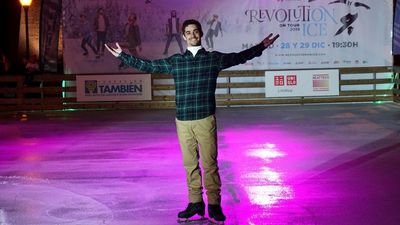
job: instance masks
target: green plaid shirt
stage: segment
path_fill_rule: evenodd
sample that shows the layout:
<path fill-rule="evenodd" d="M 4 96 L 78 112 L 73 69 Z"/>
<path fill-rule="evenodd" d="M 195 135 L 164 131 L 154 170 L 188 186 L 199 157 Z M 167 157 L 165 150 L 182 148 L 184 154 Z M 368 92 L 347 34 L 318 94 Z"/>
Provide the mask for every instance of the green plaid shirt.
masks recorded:
<path fill-rule="evenodd" d="M 264 45 L 260 44 L 238 53 L 232 53 L 208 52 L 201 48 L 194 58 L 191 52 L 187 50 L 183 55 L 176 54 L 164 59 L 154 60 L 146 60 L 134 57 L 123 52 L 118 58 L 126 64 L 144 72 L 153 73 L 159 73 L 172 74 L 174 79 L 176 92 L 176 116 L 178 120 L 195 120 L 205 118 L 208 116 L 215 114 L 216 106 L 215 93 L 218 74 L 222 70 L 238 64 L 244 63 L 248 60 L 261 55 L 264 49 Z"/>

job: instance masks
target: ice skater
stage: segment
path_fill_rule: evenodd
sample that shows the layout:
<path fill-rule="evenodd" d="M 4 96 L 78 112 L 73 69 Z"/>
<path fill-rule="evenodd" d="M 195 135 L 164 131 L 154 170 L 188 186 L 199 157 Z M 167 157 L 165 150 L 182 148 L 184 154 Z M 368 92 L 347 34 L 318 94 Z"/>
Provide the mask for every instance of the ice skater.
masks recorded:
<path fill-rule="evenodd" d="M 212 51 L 214 48 L 214 39 L 213 41 L 214 36 L 217 37 L 218 37 L 219 31 L 221 34 L 221 38 L 223 34 L 222 32 L 222 28 L 221 23 L 218 18 L 218 15 L 213 15 L 213 18 L 206 23 L 209 25 L 209 29 L 208 29 L 205 37 L 207 46 L 209 51 Z"/>
<path fill-rule="evenodd" d="M 195 20 L 185 20 L 182 27 L 183 38 L 187 44 L 187 50 L 182 54 L 175 54 L 167 58 L 156 60 L 146 60 L 124 53 L 117 42 L 115 47 L 105 46 L 111 53 L 126 64 L 147 73 L 156 73 L 173 74 L 176 90 L 176 125 L 178 137 L 182 152 L 187 181 L 189 202 L 186 209 L 178 213 L 178 221 L 186 222 L 198 219 L 204 219 L 205 211 L 205 204 L 203 200 L 203 190 L 202 173 L 200 168 L 199 159 L 203 169 L 205 186 L 208 203 L 208 217 L 211 222 L 217 224 L 223 224 L 226 219 L 221 206 L 221 185 L 217 157 L 218 153 L 217 140 L 217 129 L 215 113 L 216 109 L 215 94 L 218 74 L 222 70 L 243 63 L 258 56 L 280 36 L 270 34 L 258 45 L 238 53 L 207 52 L 201 45 L 201 39 L 203 35 L 201 24 Z"/>
<path fill-rule="evenodd" d="M 167 56 L 168 54 L 168 50 L 170 46 L 172 39 L 175 37 L 176 40 L 180 49 L 180 51 L 182 54 L 184 53 L 181 41 L 180 30 L 179 28 L 181 24 L 180 23 L 180 19 L 181 18 L 177 17 L 177 12 L 174 10 L 172 10 L 170 14 L 170 17 L 167 22 L 168 22 L 166 25 L 166 32 L 167 40 L 163 54 L 163 55 Z"/>
<path fill-rule="evenodd" d="M 92 39 L 93 39 L 91 28 L 90 29 L 89 23 L 85 15 L 81 14 L 80 17 L 80 23 L 81 21 L 80 28 L 80 33 L 82 37 L 81 43 L 81 47 L 84 52 L 83 55 L 86 56 L 90 53 L 88 51 L 86 47 L 87 46 L 89 46 L 92 50 L 96 56 L 96 58 L 100 58 L 99 57 L 97 49 L 95 49 L 92 43 Z"/>
<path fill-rule="evenodd" d="M 97 36 L 96 41 L 97 51 L 99 55 L 103 56 L 104 52 L 104 45 L 106 42 L 107 32 L 109 28 L 110 25 L 108 17 L 105 15 L 104 10 L 103 8 L 99 8 L 97 11 L 97 13 L 94 24 L 95 29 Z"/>
<path fill-rule="evenodd" d="M 132 14 L 132 15 L 128 17 L 128 22 L 125 24 L 124 29 L 124 37 L 127 43 L 127 46 L 130 54 L 136 57 L 139 57 L 138 51 L 142 51 L 141 42 L 140 28 L 137 24 L 137 18 L 136 14 Z M 118 67 L 120 69 L 121 69 L 125 66 L 123 62 L 121 61 Z"/>

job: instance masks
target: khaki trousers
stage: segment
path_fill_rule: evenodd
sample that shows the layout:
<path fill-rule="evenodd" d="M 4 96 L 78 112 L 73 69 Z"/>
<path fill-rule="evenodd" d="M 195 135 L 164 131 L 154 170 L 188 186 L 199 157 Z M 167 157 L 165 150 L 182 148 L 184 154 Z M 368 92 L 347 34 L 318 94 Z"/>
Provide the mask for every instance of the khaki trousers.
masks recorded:
<path fill-rule="evenodd" d="M 176 120 L 177 131 L 183 157 L 187 180 L 189 195 L 189 201 L 192 203 L 203 201 L 202 194 L 202 175 L 199 163 L 199 159 L 200 157 L 202 167 L 204 172 L 204 184 L 207 191 L 208 204 L 220 204 L 221 200 L 220 192 L 221 188 L 221 184 L 217 162 L 217 141 L 216 120 L 214 115 L 213 115 L 206 118 L 198 120 L 184 121 Z"/>

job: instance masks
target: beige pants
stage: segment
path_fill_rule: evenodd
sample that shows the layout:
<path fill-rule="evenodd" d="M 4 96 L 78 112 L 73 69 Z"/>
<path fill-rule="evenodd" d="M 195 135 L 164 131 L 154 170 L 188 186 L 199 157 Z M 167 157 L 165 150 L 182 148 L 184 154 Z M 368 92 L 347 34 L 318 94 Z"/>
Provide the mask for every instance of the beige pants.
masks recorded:
<path fill-rule="evenodd" d="M 217 141 L 216 120 L 214 115 L 213 115 L 206 118 L 198 120 L 184 121 L 176 120 L 177 131 L 183 157 L 186 174 L 189 193 L 189 201 L 192 203 L 203 201 L 202 194 L 202 176 L 199 164 L 199 156 L 204 173 L 204 184 L 207 191 L 208 204 L 220 204 L 221 200 L 220 192 L 221 186 L 220 176 L 218 172 L 217 157 Z"/>

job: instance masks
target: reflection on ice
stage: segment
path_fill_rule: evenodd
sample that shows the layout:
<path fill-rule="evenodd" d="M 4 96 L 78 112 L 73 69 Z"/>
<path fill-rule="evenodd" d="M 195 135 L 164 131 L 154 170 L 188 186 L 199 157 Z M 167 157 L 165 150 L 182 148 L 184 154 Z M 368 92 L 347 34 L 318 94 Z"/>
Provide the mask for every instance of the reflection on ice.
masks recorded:
<path fill-rule="evenodd" d="M 250 203 L 253 204 L 265 207 L 270 207 L 283 199 L 289 199 L 293 198 L 293 192 L 292 188 L 286 185 L 284 180 L 282 177 L 282 172 L 277 171 L 275 168 L 267 166 L 275 159 L 286 156 L 286 153 L 279 150 L 275 144 L 269 143 L 263 144 L 253 144 L 247 151 L 245 155 L 262 159 L 264 160 L 258 164 L 253 164 L 253 170 L 243 174 L 242 177 Z"/>
<path fill-rule="evenodd" d="M 285 199 L 289 199 L 293 198 L 293 193 L 291 188 L 287 186 L 276 184 L 278 185 L 269 185 L 253 186 L 249 186 L 245 189 L 249 197 L 250 202 L 257 205 L 270 207 L 271 206 L 279 202 L 279 200 Z"/>
<path fill-rule="evenodd" d="M 282 182 L 281 178 L 281 174 L 278 172 L 271 170 L 271 168 L 267 167 L 264 167 L 260 168 L 260 171 L 254 172 L 250 172 L 241 176 L 249 179 L 258 180 L 265 180 L 271 182 Z"/>
<path fill-rule="evenodd" d="M 266 160 L 276 158 L 285 156 L 285 153 L 280 151 L 277 149 L 275 144 L 267 143 L 265 144 L 256 144 L 252 146 L 251 147 L 248 151 L 247 154 L 248 156 L 257 157 L 261 158 Z"/>

